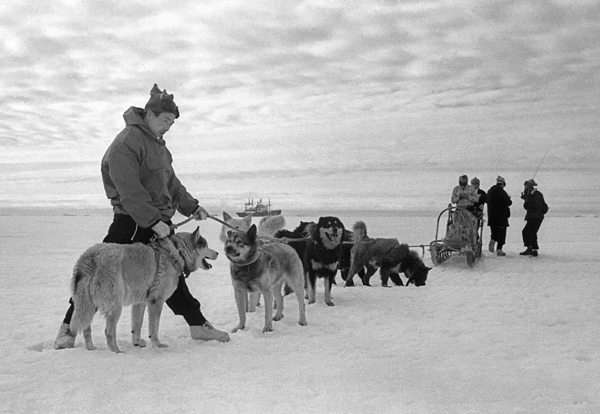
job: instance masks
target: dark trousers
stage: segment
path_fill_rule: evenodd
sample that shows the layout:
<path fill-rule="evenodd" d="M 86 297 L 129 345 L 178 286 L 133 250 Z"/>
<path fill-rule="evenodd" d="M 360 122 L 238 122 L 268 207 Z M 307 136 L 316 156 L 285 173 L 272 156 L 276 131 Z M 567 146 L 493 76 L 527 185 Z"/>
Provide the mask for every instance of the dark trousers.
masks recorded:
<path fill-rule="evenodd" d="M 149 228 L 140 228 L 130 216 L 121 214 L 115 214 L 106 236 L 102 242 L 107 243 L 130 244 L 136 242 L 147 244 L 154 235 L 154 232 Z M 167 306 L 177 315 L 183 316 L 189 326 L 203 325 L 206 321 L 200 309 L 200 304 L 198 300 L 193 297 L 189 290 L 184 277 L 180 276 L 177 288 L 172 295 L 166 302 Z M 72 298 L 69 301 L 70 305 L 63 322 L 69 324 L 71 320 L 74 309 L 74 304 Z"/>
<path fill-rule="evenodd" d="M 535 250 L 539 249 L 537 233 L 542 224 L 543 218 L 530 218 L 526 220 L 526 224 L 522 231 L 522 235 L 523 241 L 525 247 L 530 247 Z"/>
<path fill-rule="evenodd" d="M 497 242 L 497 249 L 502 249 L 506 241 L 507 227 L 504 227 L 490 226 L 491 234 L 491 239 Z"/>

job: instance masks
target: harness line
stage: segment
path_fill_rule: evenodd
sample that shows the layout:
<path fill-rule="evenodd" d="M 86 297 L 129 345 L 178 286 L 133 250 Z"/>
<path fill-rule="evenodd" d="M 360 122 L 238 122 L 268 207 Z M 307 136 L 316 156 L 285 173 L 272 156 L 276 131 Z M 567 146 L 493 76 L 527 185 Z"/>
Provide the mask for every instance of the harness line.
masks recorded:
<path fill-rule="evenodd" d="M 275 238 L 266 236 L 262 236 L 258 238 L 261 239 L 274 242 L 281 242 L 287 244 L 290 242 L 309 241 L 313 239 L 311 238 L 292 239 L 288 238 Z M 212 215 L 208 215 L 207 217 L 235 231 L 239 231 L 240 229 L 235 227 L 224 221 Z M 195 218 L 189 217 L 181 222 L 176 224 L 171 225 L 170 228 L 172 232 L 179 227 L 189 222 Z"/>

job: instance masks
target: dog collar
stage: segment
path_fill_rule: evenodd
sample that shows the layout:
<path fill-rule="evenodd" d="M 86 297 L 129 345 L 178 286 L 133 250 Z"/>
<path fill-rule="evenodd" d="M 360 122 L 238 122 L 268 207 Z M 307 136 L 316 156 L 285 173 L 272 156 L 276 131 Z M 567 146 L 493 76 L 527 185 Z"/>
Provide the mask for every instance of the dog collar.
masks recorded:
<path fill-rule="evenodd" d="M 263 250 L 259 248 L 254 256 L 250 261 L 243 263 L 231 262 L 234 264 L 239 267 L 248 267 L 253 264 L 256 263 L 261 256 L 263 252 Z"/>

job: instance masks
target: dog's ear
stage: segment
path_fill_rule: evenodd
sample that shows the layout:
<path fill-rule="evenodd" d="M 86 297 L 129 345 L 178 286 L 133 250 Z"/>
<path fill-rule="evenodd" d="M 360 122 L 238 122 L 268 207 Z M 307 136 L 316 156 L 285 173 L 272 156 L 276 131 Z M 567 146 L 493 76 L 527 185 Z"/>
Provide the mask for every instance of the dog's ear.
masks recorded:
<path fill-rule="evenodd" d="M 203 237 L 200 234 L 199 229 L 199 225 L 194 232 L 192 234 L 192 238 L 194 245 L 195 245 L 199 244 L 199 240 Z"/>
<path fill-rule="evenodd" d="M 233 233 L 232 230 L 227 230 L 226 235 L 227 233 L 227 237 L 231 237 L 232 233 Z"/>
<path fill-rule="evenodd" d="M 256 239 L 257 232 L 257 228 L 256 225 L 253 224 L 250 228 L 247 233 L 247 235 L 249 238 L 251 243 L 254 243 Z"/>
<path fill-rule="evenodd" d="M 226 221 L 230 220 L 232 218 L 227 212 L 223 212 L 223 219 Z"/>

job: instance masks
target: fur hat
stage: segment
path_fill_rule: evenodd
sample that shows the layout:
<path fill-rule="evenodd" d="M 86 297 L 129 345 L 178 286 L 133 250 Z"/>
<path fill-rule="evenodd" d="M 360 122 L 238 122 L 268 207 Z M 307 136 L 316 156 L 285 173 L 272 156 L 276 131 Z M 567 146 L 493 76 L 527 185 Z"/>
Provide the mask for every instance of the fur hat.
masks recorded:
<path fill-rule="evenodd" d="M 507 184 L 506 183 L 505 179 L 501 176 L 498 176 L 496 180 L 497 183 Z"/>
<path fill-rule="evenodd" d="M 168 112 L 174 114 L 176 119 L 179 117 L 179 113 L 178 108 L 174 101 L 174 95 L 167 93 L 166 89 L 162 91 L 158 88 L 157 84 L 154 85 L 150 92 L 150 98 L 145 107 L 146 110 L 150 110 L 157 114 L 164 112 Z"/>
<path fill-rule="evenodd" d="M 471 184 L 473 185 L 476 184 L 480 184 L 480 180 L 476 177 L 475 177 L 471 180 Z"/>
<path fill-rule="evenodd" d="M 526 186 L 533 187 L 537 186 L 537 183 L 532 179 L 525 181 L 524 184 Z"/>
<path fill-rule="evenodd" d="M 467 175 L 463 175 L 459 177 L 459 184 L 466 184 L 464 185 L 468 184 L 468 177 Z"/>

